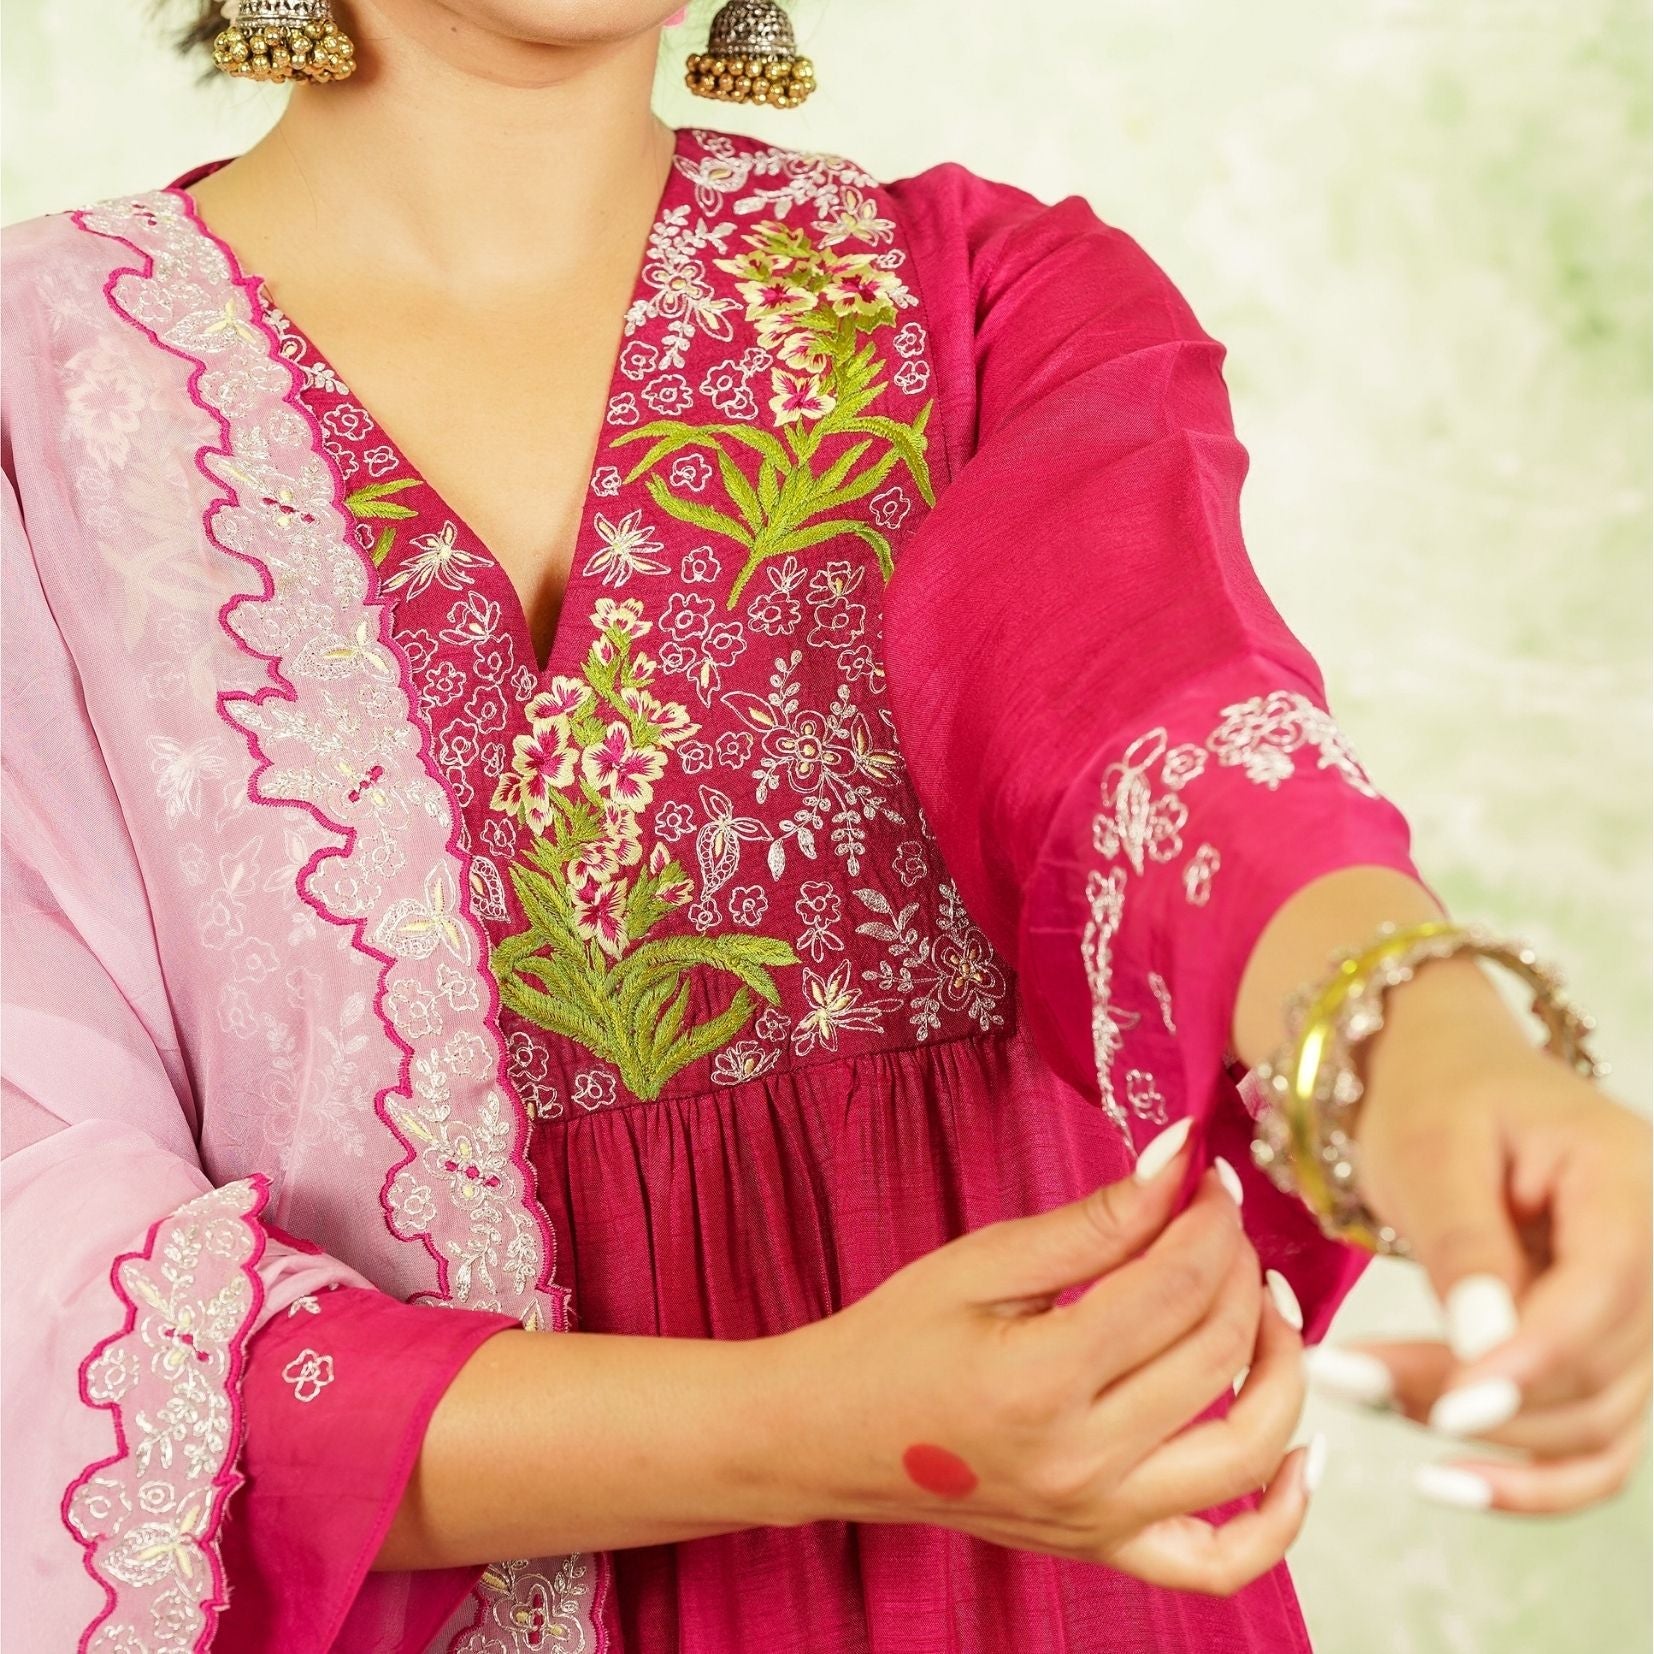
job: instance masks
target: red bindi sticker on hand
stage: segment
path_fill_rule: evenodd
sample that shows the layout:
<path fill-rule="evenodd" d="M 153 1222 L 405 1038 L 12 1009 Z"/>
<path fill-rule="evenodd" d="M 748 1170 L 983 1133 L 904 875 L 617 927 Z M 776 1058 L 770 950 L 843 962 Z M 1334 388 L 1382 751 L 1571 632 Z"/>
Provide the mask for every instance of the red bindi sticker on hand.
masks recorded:
<path fill-rule="evenodd" d="M 966 1461 L 944 1448 L 930 1444 L 914 1444 L 904 1452 L 902 1460 L 904 1469 L 911 1480 L 922 1489 L 943 1498 L 957 1499 L 969 1495 L 978 1486 L 978 1478 Z"/>

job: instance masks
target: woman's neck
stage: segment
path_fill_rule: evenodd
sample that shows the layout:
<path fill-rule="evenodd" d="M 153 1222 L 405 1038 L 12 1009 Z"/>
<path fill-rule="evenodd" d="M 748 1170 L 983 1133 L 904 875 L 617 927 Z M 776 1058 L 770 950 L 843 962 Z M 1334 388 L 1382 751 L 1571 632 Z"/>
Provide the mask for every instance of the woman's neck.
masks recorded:
<path fill-rule="evenodd" d="M 673 133 L 652 114 L 649 101 L 659 46 L 655 29 L 620 42 L 548 46 L 501 38 L 434 7 L 412 7 L 414 25 L 391 30 L 369 0 L 351 13 L 363 68 L 350 82 L 296 89 L 273 131 L 245 154 L 193 188 L 206 216 L 255 268 L 270 274 L 302 231 L 308 261 L 323 255 L 342 277 L 387 269 L 420 286 L 480 296 L 572 279 L 615 239 L 630 244 L 657 199 L 671 158 Z"/>

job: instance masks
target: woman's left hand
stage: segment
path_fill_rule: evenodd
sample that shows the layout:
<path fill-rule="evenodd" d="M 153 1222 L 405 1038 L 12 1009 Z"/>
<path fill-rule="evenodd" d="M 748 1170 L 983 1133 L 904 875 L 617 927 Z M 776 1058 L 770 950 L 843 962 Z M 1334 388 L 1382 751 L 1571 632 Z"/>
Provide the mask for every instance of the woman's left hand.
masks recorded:
<path fill-rule="evenodd" d="M 1527 1513 L 1571 1511 L 1608 1498 L 1623 1486 L 1639 1460 L 1647 1432 L 1650 1379 L 1650 1124 L 1550 1053 L 1489 1033 L 1475 1060 L 1465 1061 L 1464 1031 L 1427 1015 L 1387 1054 L 1382 1095 L 1373 1084 L 1358 1127 L 1363 1191 L 1374 1210 L 1408 1239 L 1446 1311 L 1448 1342 L 1368 1341 L 1310 1355 L 1311 1368 L 1336 1391 L 1389 1405 L 1447 1435 L 1523 1450 L 1517 1456 L 1464 1456 L 1420 1470 L 1419 1489 L 1450 1505 Z"/>

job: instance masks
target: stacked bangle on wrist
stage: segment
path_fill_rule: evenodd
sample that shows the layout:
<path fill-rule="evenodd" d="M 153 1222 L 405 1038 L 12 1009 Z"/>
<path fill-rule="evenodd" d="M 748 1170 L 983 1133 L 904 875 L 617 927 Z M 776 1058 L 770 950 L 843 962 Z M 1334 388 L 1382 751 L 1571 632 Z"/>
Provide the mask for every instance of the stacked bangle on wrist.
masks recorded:
<path fill-rule="evenodd" d="M 1354 1134 L 1363 1085 L 1354 1060 L 1355 1049 L 1384 1025 L 1383 1000 L 1389 989 L 1410 978 L 1424 961 L 1464 951 L 1488 957 L 1511 968 L 1534 989 L 1533 1008 L 1548 1028 L 1544 1045 L 1586 1077 L 1596 1079 L 1609 1070 L 1586 1051 L 1586 1036 L 1596 1024 L 1561 993 L 1561 975 L 1520 941 L 1499 937 L 1481 925 L 1438 920 L 1402 927 L 1387 921 L 1368 945 L 1336 954 L 1329 974 L 1294 995 L 1287 1005 L 1288 1039 L 1254 1074 L 1263 1096 L 1252 1147 L 1254 1160 L 1282 1191 L 1298 1195 L 1319 1220 L 1323 1233 L 1385 1255 L 1412 1257 L 1408 1242 L 1369 1208 L 1359 1188 L 1359 1159 Z"/>

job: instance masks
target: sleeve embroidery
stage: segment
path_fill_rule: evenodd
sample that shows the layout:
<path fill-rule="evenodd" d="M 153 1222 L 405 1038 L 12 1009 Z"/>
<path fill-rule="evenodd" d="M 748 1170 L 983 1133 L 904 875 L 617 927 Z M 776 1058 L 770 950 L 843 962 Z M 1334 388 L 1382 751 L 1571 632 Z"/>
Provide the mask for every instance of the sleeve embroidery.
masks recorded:
<path fill-rule="evenodd" d="M 1104 773 L 1090 842 L 1105 866 L 1089 871 L 1085 891 L 1088 914 L 1081 937 L 1082 957 L 1090 990 L 1092 1046 L 1103 1111 L 1130 1141 L 1133 1115 L 1157 1126 L 1167 1119 L 1165 1101 L 1152 1074 L 1137 1066 L 1124 1073 L 1124 1102 L 1116 1078 L 1117 1063 L 1128 1054 L 1128 1034 L 1143 1017 L 1115 1004 L 1114 984 L 1122 937 L 1127 934 L 1127 893 L 1163 867 L 1180 881 L 1186 903 L 1205 908 L 1224 859 L 1217 847 L 1190 830 L 1193 826 L 1221 838 L 1224 822 L 1215 813 L 1202 820 L 1190 803 L 1210 791 L 1201 780 L 1225 769 L 1237 769 L 1245 779 L 1273 794 L 1283 783 L 1331 773 L 1367 799 L 1380 796 L 1330 712 L 1298 690 L 1276 689 L 1220 707 L 1218 720 L 1203 740 L 1175 741 L 1164 723 L 1137 737 Z M 1170 987 L 1161 972 L 1147 973 L 1166 1031 L 1175 1034 Z M 1313 772 L 1300 770 L 1300 757 L 1313 754 Z"/>
<path fill-rule="evenodd" d="M 307 1347 L 283 1368 L 282 1377 L 293 1388 L 296 1400 L 301 1403 L 312 1401 L 334 1380 L 334 1363 L 331 1354 L 322 1354 Z"/>

